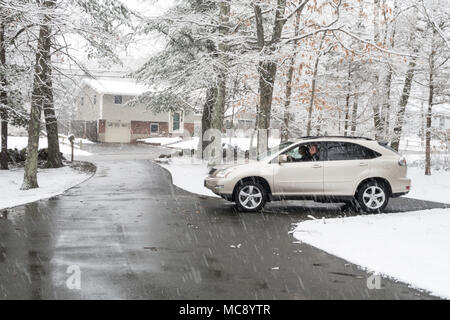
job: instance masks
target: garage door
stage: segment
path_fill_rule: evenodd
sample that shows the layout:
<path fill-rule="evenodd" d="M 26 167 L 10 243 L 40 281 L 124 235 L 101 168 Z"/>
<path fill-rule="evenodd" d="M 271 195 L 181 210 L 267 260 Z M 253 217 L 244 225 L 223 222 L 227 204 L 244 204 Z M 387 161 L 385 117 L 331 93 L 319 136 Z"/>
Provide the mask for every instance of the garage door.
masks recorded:
<path fill-rule="evenodd" d="M 122 122 L 115 122 L 107 121 L 106 123 L 105 140 L 106 142 L 111 143 L 130 143 L 131 136 L 130 127 L 130 123 Z"/>

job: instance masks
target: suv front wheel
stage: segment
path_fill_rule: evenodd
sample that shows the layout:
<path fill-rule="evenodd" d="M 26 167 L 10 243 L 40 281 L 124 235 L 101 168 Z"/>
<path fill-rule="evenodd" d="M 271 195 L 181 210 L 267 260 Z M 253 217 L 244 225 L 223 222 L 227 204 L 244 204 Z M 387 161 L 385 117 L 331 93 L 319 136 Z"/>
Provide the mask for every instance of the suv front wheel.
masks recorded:
<path fill-rule="evenodd" d="M 237 188 L 235 195 L 235 201 L 239 210 L 247 212 L 254 212 L 261 211 L 266 203 L 266 192 L 263 186 L 256 182 L 251 181 L 247 181 L 240 184 Z"/>
<path fill-rule="evenodd" d="M 361 186 L 358 192 L 357 197 L 357 201 L 362 210 L 368 213 L 379 213 L 383 212 L 387 205 L 389 200 L 389 194 L 387 189 L 385 185 L 381 183 L 374 181 L 370 181 Z"/>

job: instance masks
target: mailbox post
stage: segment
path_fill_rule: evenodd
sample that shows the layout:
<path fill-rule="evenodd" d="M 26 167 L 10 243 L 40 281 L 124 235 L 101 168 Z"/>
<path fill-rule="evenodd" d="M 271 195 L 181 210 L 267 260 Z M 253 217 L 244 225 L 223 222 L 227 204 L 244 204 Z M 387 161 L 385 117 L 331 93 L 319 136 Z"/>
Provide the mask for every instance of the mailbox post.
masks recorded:
<path fill-rule="evenodd" d="M 71 146 L 71 162 L 75 161 L 74 160 L 74 143 L 75 137 L 72 135 L 70 135 L 68 139 L 69 139 Z"/>

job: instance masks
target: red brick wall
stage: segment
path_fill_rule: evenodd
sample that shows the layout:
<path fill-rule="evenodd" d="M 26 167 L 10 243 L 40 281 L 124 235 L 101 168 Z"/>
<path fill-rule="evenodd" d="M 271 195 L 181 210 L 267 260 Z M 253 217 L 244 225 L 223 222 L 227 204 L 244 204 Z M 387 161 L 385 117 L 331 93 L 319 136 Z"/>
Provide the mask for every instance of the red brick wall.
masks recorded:
<path fill-rule="evenodd" d="M 104 120 L 99 120 L 98 128 L 98 132 L 101 133 L 105 133 L 106 121 Z"/>
<path fill-rule="evenodd" d="M 165 134 L 166 136 L 169 132 L 169 123 L 167 122 L 159 122 L 159 130 L 160 134 Z"/>
<path fill-rule="evenodd" d="M 192 136 L 194 133 L 194 123 L 184 123 L 184 129 L 188 131 L 189 131 L 189 132 Z"/>
<path fill-rule="evenodd" d="M 131 134 L 142 135 L 146 135 L 150 136 L 151 132 L 150 131 L 150 127 L 151 123 L 155 123 L 157 122 L 147 121 L 131 121 Z M 159 122 L 159 134 L 162 134 L 167 135 L 169 131 L 169 123 L 167 122 Z M 104 120 L 99 120 L 99 126 L 98 124 L 99 132 L 100 133 L 105 133 L 106 121 Z M 193 131 L 193 123 L 192 125 L 192 133 Z M 186 129 L 186 125 L 185 123 L 185 127 Z"/>
<path fill-rule="evenodd" d="M 134 134 L 139 134 L 150 135 L 150 123 L 152 122 L 142 121 L 131 121 L 131 133 Z"/>

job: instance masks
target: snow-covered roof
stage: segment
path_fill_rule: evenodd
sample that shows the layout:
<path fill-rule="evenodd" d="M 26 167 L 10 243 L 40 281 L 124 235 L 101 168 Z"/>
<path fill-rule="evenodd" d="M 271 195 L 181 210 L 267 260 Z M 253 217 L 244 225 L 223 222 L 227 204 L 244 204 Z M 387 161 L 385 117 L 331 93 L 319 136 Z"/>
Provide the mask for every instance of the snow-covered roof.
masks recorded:
<path fill-rule="evenodd" d="M 136 96 L 144 93 L 151 90 L 151 88 L 143 84 L 138 82 L 134 79 L 124 78 L 117 78 L 99 79 L 85 78 L 82 83 L 90 87 L 96 91 L 101 94 L 110 94 L 130 96 Z"/>

